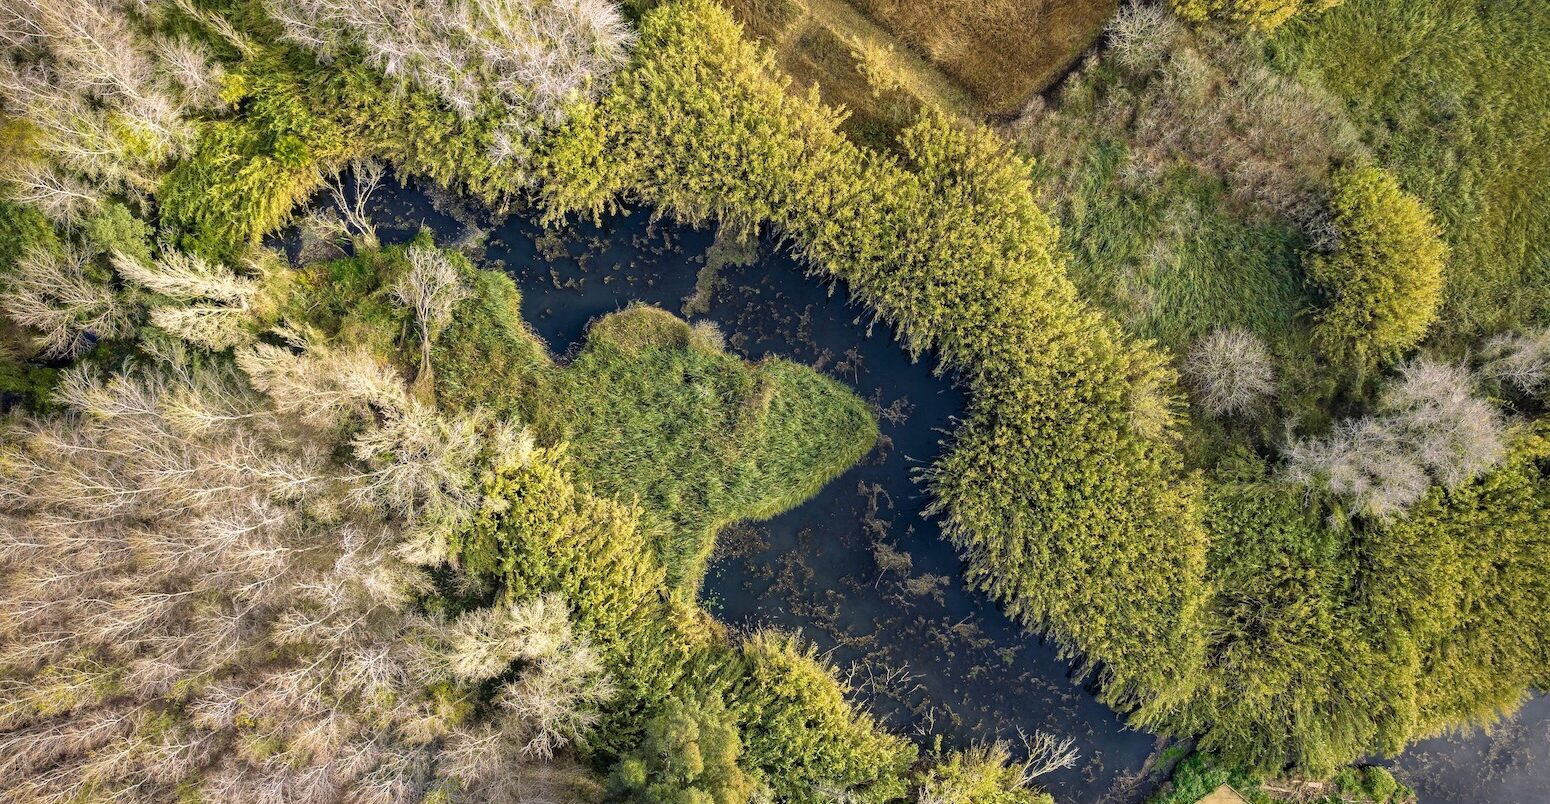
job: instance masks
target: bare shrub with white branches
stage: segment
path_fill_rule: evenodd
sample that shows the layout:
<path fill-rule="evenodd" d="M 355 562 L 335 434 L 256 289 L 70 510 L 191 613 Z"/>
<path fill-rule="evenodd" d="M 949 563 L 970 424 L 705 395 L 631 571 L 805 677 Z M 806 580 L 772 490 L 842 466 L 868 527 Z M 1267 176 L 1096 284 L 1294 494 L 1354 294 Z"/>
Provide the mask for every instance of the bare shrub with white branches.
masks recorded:
<path fill-rule="evenodd" d="M 370 199 L 380 185 L 386 170 L 380 161 L 372 159 L 354 160 L 349 166 L 349 170 L 337 172 L 328 183 L 328 188 L 347 231 L 354 230 L 359 248 L 367 250 L 377 249 L 379 241 L 369 210 Z M 347 172 L 350 177 L 350 189 L 346 189 L 344 177 Z"/>
<path fill-rule="evenodd" d="M 1191 382 L 1200 403 L 1211 415 L 1219 417 L 1245 414 L 1251 411 L 1274 391 L 1274 372 L 1271 355 L 1262 340 L 1251 333 L 1240 329 L 1219 329 L 1196 343 L 1190 351 L 1184 365 L 1184 374 Z"/>
<path fill-rule="evenodd" d="M 1328 437 L 1299 440 L 1288 448 L 1288 479 L 1307 484 L 1326 482 L 1332 492 L 1351 501 L 1357 513 L 1382 519 L 1398 516 L 1420 499 L 1434 482 L 1451 489 L 1473 479 L 1501 461 L 1506 451 L 1506 422 L 1497 407 L 1475 395 L 1475 380 L 1466 368 L 1418 358 L 1402 366 L 1398 376 L 1385 387 L 1374 416 L 1339 423 Z"/>
<path fill-rule="evenodd" d="M 88 275 L 90 256 L 82 249 L 67 245 L 58 252 L 37 247 L 27 250 L 8 276 L 4 291 L 0 295 L 0 308 L 14 321 L 35 330 L 37 343 L 44 356 L 52 358 L 73 358 L 87 351 L 97 338 L 124 336 L 130 332 L 133 311 L 106 282 Z"/>
<path fill-rule="evenodd" d="M 1483 351 L 1484 364 L 1481 369 L 1484 376 L 1499 384 L 1512 387 L 1525 394 L 1536 395 L 1550 389 L 1550 327 L 1537 332 L 1499 335 L 1488 341 Z"/>
<path fill-rule="evenodd" d="M 130 16 L 146 11 L 142 4 L 123 0 L 8 0 L 0 20 L 0 99 L 9 113 L 29 120 L 36 157 L 10 160 L 0 177 L 20 186 L 20 199 L 33 203 L 60 223 L 73 223 L 106 192 L 146 193 L 153 188 L 161 165 L 187 149 L 193 133 L 187 119 L 189 110 L 218 102 L 219 68 L 195 43 L 185 39 L 161 39 L 140 34 Z"/>
<path fill-rule="evenodd" d="M 258 281 L 236 275 L 229 267 L 209 263 L 199 257 L 168 248 L 150 265 L 119 252 L 113 255 L 114 268 L 120 276 L 166 299 L 167 303 L 151 306 L 150 323 L 184 340 L 218 351 L 251 342 L 253 336 L 251 307 L 259 291 Z"/>
<path fill-rule="evenodd" d="M 571 103 L 599 98 L 610 75 L 624 64 L 632 33 L 614 4 L 603 0 L 271 0 L 266 5 L 289 39 L 333 59 L 356 47 L 364 51 L 368 62 L 388 76 L 436 95 L 458 114 L 472 119 L 492 102 L 505 114 L 489 156 L 521 171 L 541 129 L 562 122 Z"/>
<path fill-rule="evenodd" d="M 1020 762 L 1013 757 L 1013 745 L 1005 741 L 977 745 L 953 754 L 944 762 L 922 774 L 914 800 L 918 804 L 960 804 L 968 801 L 989 800 L 1033 803 L 1044 799 L 1031 785 L 1042 775 L 1073 766 L 1079 754 L 1073 740 L 1040 731 L 1030 735 L 1019 733 L 1024 758 Z"/>
<path fill-rule="evenodd" d="M 1105 33 L 1115 59 L 1128 69 L 1142 71 L 1153 69 L 1161 63 L 1176 40 L 1183 32 L 1183 27 L 1178 18 L 1170 14 L 1159 4 L 1132 1 L 1121 7 L 1107 25 Z"/>
<path fill-rule="evenodd" d="M 237 370 L 192 363 L 177 349 L 164 352 L 164 362 L 105 379 L 72 372 L 61 389 L 65 418 L 12 421 L 0 446 L 0 627 L 0 799 L 59 803 L 88 797 L 166 802 L 195 790 L 205 801 L 584 801 L 585 776 L 570 760 L 539 761 L 586 732 L 610 689 L 588 644 L 572 634 L 564 606 L 546 597 L 501 613 L 509 622 L 520 609 L 530 626 L 469 676 L 457 634 L 470 630 L 413 605 L 429 583 L 425 573 L 396 556 L 414 522 L 370 490 L 372 469 L 338 461 L 334 429 L 317 429 L 250 387 Z M 521 671 L 483 708 L 478 683 L 503 673 L 514 661 Z M 361 417 L 357 429 L 372 430 L 374 418 Z"/>

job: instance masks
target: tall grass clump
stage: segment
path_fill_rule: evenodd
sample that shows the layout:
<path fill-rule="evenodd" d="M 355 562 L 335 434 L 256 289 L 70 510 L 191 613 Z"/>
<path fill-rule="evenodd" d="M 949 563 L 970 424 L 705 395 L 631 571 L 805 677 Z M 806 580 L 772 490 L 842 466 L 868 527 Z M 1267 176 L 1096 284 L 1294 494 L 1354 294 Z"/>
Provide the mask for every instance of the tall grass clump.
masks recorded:
<path fill-rule="evenodd" d="M 839 116 L 810 97 L 795 97 L 723 10 L 692 0 L 664 5 L 645 17 L 635 60 L 594 116 L 573 118 L 545 158 L 543 201 L 551 218 L 575 211 L 597 214 L 622 202 L 645 202 L 681 219 L 773 227 L 823 274 L 846 283 L 917 355 L 930 350 L 974 392 L 969 415 L 930 474 L 935 510 L 970 563 L 969 577 L 1031 627 L 1052 634 L 1107 683 L 1105 697 L 1119 704 L 1171 692 L 1196 659 L 1194 624 L 1205 540 L 1194 501 L 1196 486 L 1170 442 L 1173 378 L 1156 351 L 1122 337 L 1113 323 L 1081 302 L 1051 250 L 1057 233 L 1033 201 L 1025 164 L 988 132 L 964 130 L 931 115 L 901 134 L 898 160 L 859 150 L 835 131 Z"/>

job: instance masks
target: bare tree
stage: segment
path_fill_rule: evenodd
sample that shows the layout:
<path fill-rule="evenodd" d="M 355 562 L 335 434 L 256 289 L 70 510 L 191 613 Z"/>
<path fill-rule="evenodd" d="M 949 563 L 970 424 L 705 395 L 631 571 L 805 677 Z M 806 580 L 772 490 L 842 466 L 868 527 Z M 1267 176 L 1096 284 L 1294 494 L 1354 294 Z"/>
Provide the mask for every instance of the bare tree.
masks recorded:
<path fill-rule="evenodd" d="M 128 335 L 131 312 L 110 287 L 87 277 L 88 255 L 81 249 L 68 246 L 57 252 L 37 247 L 27 250 L 18 262 L 0 298 L 0 307 L 15 321 L 36 330 L 39 347 L 47 357 L 73 357 L 83 353 L 99 338 Z"/>
<path fill-rule="evenodd" d="M 1120 9 L 1107 25 L 1106 35 L 1115 58 L 1128 69 L 1139 71 L 1149 70 L 1159 66 L 1182 31 L 1182 25 L 1160 5 L 1133 0 Z"/>
<path fill-rule="evenodd" d="M 1049 773 L 1074 766 L 1079 754 L 1072 738 L 1059 738 L 1052 734 L 1037 730 L 1031 736 L 1025 733 L 1019 732 L 1019 739 L 1023 749 L 1024 759 L 1018 767 L 1023 786 L 1030 784 L 1036 779 Z"/>
<path fill-rule="evenodd" d="M 1550 387 L 1550 327 L 1533 333 L 1507 334 L 1498 336 L 1488 341 L 1483 351 L 1484 362 L 1482 373 L 1488 378 L 1500 384 L 1511 386 L 1527 394 L 1536 395 Z"/>
<path fill-rule="evenodd" d="M 432 345 L 435 337 L 450 320 L 455 305 L 469 295 L 456 268 L 446 254 L 435 248 L 416 245 L 410 247 L 407 253 L 410 269 L 394 287 L 395 296 L 413 311 L 421 348 L 421 374 L 429 372 Z"/>
<path fill-rule="evenodd" d="M 567 758 L 542 766 L 522 754 L 523 745 L 563 746 L 595 722 L 596 691 L 609 688 L 588 645 L 575 637 L 559 599 L 543 598 L 490 615 L 523 636 L 510 650 L 500 649 L 475 675 L 488 678 L 517 666 L 513 684 L 529 704 L 492 706 L 489 723 L 465 716 L 446 697 L 474 702 L 479 688 L 454 672 L 461 650 L 456 635 L 481 631 L 467 624 L 452 627 L 412 605 L 428 583 L 424 572 L 395 557 L 412 519 L 360 492 L 373 470 L 339 458 L 347 429 L 319 428 L 251 387 L 229 363 L 189 360 L 179 348 L 164 348 L 157 362 L 110 378 L 72 371 L 60 387 L 66 418 L 10 421 L 0 447 L 0 616 L 0 799 L 61 802 L 105 794 L 128 800 L 169 800 L 192 789 L 208 800 L 521 801 L 525 790 L 568 790 L 581 775 Z M 296 364 L 331 373 L 330 355 L 313 354 Z M 359 414 L 354 428 L 371 430 L 376 417 Z M 331 380 L 326 384 L 358 389 L 359 382 Z"/>
<path fill-rule="evenodd" d="M 381 162 L 373 159 L 351 161 L 348 172 L 351 177 L 351 188 L 347 192 L 344 179 L 345 171 L 336 173 L 327 186 L 346 227 L 355 231 L 358 249 L 373 250 L 379 247 L 379 242 L 369 209 L 370 199 L 379 186 L 384 175 L 384 167 Z"/>
<path fill-rule="evenodd" d="M 1287 448 L 1287 479 L 1305 484 L 1326 483 L 1332 492 L 1353 502 L 1358 513 L 1382 519 L 1398 516 L 1420 499 L 1434 481 L 1450 489 L 1470 480 L 1497 464 L 1505 454 L 1506 422 L 1493 404 L 1474 395 L 1474 379 L 1466 369 L 1419 358 L 1402 366 L 1397 377 L 1385 387 L 1374 415 L 1337 424 L 1328 436 L 1297 441 Z"/>
<path fill-rule="evenodd" d="M 186 119 L 191 108 L 216 102 L 217 67 L 193 44 L 184 40 L 143 41 L 129 20 L 135 5 L 107 0 L 11 0 L 3 34 L 8 46 L 7 58 L 0 59 L 0 100 L 33 125 L 33 143 L 47 168 L 31 160 L 13 160 L 4 166 L 3 178 L 22 186 L 22 199 L 39 201 L 41 208 L 61 223 L 72 223 L 83 207 L 94 205 L 96 192 L 144 193 L 152 190 L 161 165 L 187 148 L 193 132 Z"/>

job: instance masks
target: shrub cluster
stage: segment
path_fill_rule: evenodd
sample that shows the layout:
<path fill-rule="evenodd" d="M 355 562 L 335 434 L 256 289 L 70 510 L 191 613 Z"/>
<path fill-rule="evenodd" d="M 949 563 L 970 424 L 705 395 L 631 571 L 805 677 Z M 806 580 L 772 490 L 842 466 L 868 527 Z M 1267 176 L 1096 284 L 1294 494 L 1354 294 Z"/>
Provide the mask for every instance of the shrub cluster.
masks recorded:
<path fill-rule="evenodd" d="M 1430 213 L 1420 201 L 1402 190 L 1394 176 L 1377 167 L 1360 167 L 1337 172 L 1332 179 L 1332 209 L 1338 244 L 1333 254 L 1314 258 L 1309 265 L 1310 276 L 1324 288 L 1330 300 L 1318 323 L 1316 334 L 1327 352 L 1358 366 L 1395 355 L 1417 344 L 1434 321 L 1442 299 L 1443 269 L 1448 251 Z"/>
<path fill-rule="evenodd" d="M 1456 485 L 1426 488 L 1403 517 L 1344 519 L 1302 487 L 1252 475 L 1215 485 L 1207 496 L 1208 525 L 1215 537 L 1209 563 L 1216 590 L 1205 612 L 1212 661 L 1198 671 L 1199 686 L 1184 705 L 1144 706 L 1137 716 L 1140 723 L 1198 737 L 1199 747 L 1222 755 L 1229 764 L 1280 774 L 1288 765 L 1311 775 L 1325 775 L 1372 751 L 1397 752 L 1409 742 L 1466 724 L 1485 724 L 1520 705 L 1526 690 L 1539 683 L 1550 654 L 1550 584 L 1546 583 L 1550 493 L 1550 442 L 1541 423 L 1515 437 L 1498 465 Z"/>

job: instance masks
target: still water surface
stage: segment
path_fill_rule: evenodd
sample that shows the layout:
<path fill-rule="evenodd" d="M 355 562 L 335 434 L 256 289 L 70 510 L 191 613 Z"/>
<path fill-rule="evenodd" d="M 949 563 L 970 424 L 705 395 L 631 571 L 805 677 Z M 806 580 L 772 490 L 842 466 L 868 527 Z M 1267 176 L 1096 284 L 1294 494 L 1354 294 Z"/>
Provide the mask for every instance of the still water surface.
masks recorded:
<path fill-rule="evenodd" d="M 847 383 L 878 412 L 882 436 L 875 451 L 805 504 L 770 521 L 733 527 L 723 534 L 701 595 L 707 607 L 733 626 L 771 625 L 800 630 L 845 671 L 864 702 L 886 724 L 928 745 L 936 734 L 950 747 L 1042 730 L 1073 739 L 1079 752 L 1075 765 L 1040 780 L 1062 802 L 1135 802 L 1156 787 L 1150 763 L 1162 740 L 1131 729 L 1072 678 L 1054 646 L 1024 633 L 983 596 L 963 589 L 960 560 L 922 510 L 926 502 L 917 474 L 934 461 L 967 401 L 949 378 L 937 376 L 929 359 L 913 363 L 884 325 L 872 326 L 864 309 L 848 302 L 846 290 L 811 277 L 777 245 L 762 241 L 748 258 L 707 273 L 714 281 L 695 285 L 715 242 L 715 232 L 653 222 L 642 212 L 567 228 L 557 236 L 518 215 L 496 222 L 437 209 L 425 193 L 393 186 L 377 196 L 384 243 L 401 242 L 427 226 L 443 245 L 462 241 L 485 267 L 501 267 L 522 286 L 524 316 L 558 357 L 578 347 L 591 320 L 638 301 L 720 326 L 732 350 L 753 361 L 773 354 L 814 366 Z M 1528 804 L 1550 800 L 1550 702 L 1541 698 L 1494 734 L 1419 743 L 1396 764 L 1426 802 Z"/>

